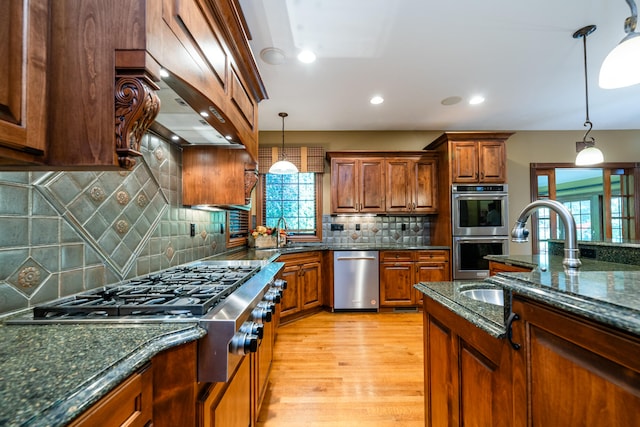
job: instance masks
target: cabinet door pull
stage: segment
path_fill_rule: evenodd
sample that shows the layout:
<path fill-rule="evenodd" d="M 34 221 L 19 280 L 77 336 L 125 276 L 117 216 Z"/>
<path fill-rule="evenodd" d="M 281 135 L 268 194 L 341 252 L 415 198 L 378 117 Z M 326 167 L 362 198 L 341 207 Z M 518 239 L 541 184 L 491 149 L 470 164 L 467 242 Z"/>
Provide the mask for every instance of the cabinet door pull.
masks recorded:
<path fill-rule="evenodd" d="M 518 350 L 522 347 L 521 346 L 520 344 L 516 343 L 512 340 L 513 336 L 512 335 L 512 323 L 515 321 L 520 319 L 518 315 L 518 314 L 512 312 L 508 317 L 506 326 L 507 338 L 510 344 L 514 350 Z"/>

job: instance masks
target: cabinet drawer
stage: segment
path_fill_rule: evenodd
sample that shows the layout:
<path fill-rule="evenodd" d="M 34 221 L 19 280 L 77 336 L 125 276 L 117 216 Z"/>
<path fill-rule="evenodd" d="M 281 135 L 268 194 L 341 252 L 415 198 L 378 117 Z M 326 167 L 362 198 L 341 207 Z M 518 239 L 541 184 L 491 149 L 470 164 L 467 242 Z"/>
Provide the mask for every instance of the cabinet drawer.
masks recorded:
<path fill-rule="evenodd" d="M 449 252 L 445 250 L 431 250 L 429 251 L 418 251 L 416 254 L 416 261 L 421 262 L 449 262 Z"/>
<path fill-rule="evenodd" d="M 143 371 L 132 375 L 120 385 L 100 400 L 69 426 L 73 427 L 96 426 L 114 427 L 118 426 L 141 427 L 151 424 L 152 418 L 153 379 L 151 366 Z"/>
<path fill-rule="evenodd" d="M 380 258 L 380 262 L 413 262 L 413 251 L 381 251 L 379 256 Z"/>

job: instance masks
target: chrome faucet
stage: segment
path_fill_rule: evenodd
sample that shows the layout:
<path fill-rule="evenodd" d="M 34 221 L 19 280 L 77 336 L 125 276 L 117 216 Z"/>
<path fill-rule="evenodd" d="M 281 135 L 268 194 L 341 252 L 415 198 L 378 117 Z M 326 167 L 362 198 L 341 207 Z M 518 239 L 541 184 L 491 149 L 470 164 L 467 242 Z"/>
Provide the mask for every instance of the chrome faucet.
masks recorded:
<path fill-rule="evenodd" d="M 280 228 L 281 221 L 284 225 L 284 227 L 285 235 L 288 228 L 286 221 L 284 217 L 285 216 L 282 216 L 278 218 L 278 219 L 275 226 L 276 234 L 276 248 L 280 247 Z"/>
<path fill-rule="evenodd" d="M 577 246 L 577 234 L 575 221 L 570 211 L 561 203 L 554 200 L 546 199 L 541 199 L 528 204 L 521 212 L 511 232 L 512 242 L 527 242 L 528 238 L 529 232 L 526 228 L 526 222 L 532 212 L 537 209 L 542 208 L 548 208 L 556 212 L 560 217 L 563 223 L 565 229 L 564 256 L 562 263 L 567 273 L 577 273 L 581 263 L 579 256 L 579 250 Z"/>

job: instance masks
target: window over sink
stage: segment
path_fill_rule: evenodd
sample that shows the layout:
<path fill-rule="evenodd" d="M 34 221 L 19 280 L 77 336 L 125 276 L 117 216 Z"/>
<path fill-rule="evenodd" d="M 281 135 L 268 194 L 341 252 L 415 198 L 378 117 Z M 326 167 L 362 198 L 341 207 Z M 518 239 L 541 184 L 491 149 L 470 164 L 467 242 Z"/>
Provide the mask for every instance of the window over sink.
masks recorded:
<path fill-rule="evenodd" d="M 318 241 L 322 239 L 321 204 L 321 192 L 322 174 L 300 172 L 302 173 L 282 175 L 266 173 L 260 176 L 259 187 L 258 215 L 257 223 L 264 224 L 268 227 L 285 227 L 283 223 L 277 224 L 281 217 L 285 220 L 289 241 Z"/>

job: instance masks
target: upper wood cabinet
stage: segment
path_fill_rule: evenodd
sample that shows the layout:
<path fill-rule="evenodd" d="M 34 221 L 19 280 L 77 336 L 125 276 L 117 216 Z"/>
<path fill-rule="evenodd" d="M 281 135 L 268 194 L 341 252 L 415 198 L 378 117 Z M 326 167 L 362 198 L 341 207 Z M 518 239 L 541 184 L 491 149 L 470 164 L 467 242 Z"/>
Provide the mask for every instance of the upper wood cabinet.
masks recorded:
<path fill-rule="evenodd" d="M 506 180 L 506 150 L 503 142 L 499 141 L 457 141 L 452 144 L 452 171 L 454 183 L 504 183 Z"/>
<path fill-rule="evenodd" d="M 437 193 L 436 189 L 437 159 L 433 154 L 418 152 L 381 152 L 359 151 L 327 152 L 327 157 L 331 163 L 331 214 L 348 213 L 403 213 L 426 214 L 437 212 Z"/>
<path fill-rule="evenodd" d="M 234 0 L 133 1 L 117 0 L 106 2 L 99 0 L 9 0 L 10 13 L 0 17 L 0 53 L 9 60 L 0 67 L 0 167 L 8 169 L 28 162 L 43 169 L 107 170 L 133 167 L 140 152 L 140 140 L 162 107 L 156 94 L 163 69 L 169 75 L 161 79 L 195 110 L 209 112 L 208 122 L 222 134 L 243 145 L 253 159 L 257 161 L 257 104 L 267 96 L 246 37 L 247 33 L 239 3 Z"/>
<path fill-rule="evenodd" d="M 381 213 L 385 211 L 384 158 L 373 157 L 360 159 L 352 158 L 331 158 L 331 207 L 332 213 Z"/>
<path fill-rule="evenodd" d="M 386 172 L 386 212 L 393 213 L 437 213 L 437 190 L 436 185 L 437 175 L 437 162 L 435 158 L 419 158 L 397 158 L 385 160 Z"/>
<path fill-rule="evenodd" d="M 46 105 L 47 82 L 46 78 L 47 66 L 48 16 L 48 0 L 5 0 L 2 5 L 3 11 L 0 15 L 0 97 L 0 164 L 20 164 L 41 162 L 45 153 Z"/>
<path fill-rule="evenodd" d="M 256 165 L 245 150 L 193 145 L 183 147 L 183 175 L 182 204 L 190 206 L 197 205 L 222 205 L 240 207 L 250 204 L 251 191 L 257 182 Z"/>

